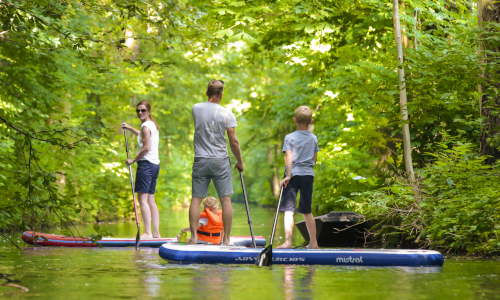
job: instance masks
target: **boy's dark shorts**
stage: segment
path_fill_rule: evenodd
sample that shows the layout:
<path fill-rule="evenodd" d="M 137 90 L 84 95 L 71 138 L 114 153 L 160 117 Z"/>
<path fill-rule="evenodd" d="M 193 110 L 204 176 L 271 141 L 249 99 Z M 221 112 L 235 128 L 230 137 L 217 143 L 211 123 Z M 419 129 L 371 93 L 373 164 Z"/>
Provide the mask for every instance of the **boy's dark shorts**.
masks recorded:
<path fill-rule="evenodd" d="M 146 160 L 141 160 L 137 162 L 138 165 L 136 173 L 135 192 L 140 193 L 154 194 L 156 186 L 157 178 L 159 174 L 160 166 L 152 163 Z"/>
<path fill-rule="evenodd" d="M 300 198 L 298 212 L 304 214 L 308 214 L 312 213 L 311 206 L 312 208 L 312 202 L 313 186 L 314 176 L 302 176 L 293 176 L 287 186 L 283 191 L 282 202 L 281 206 L 280 211 L 290 211 L 295 212 L 295 204 L 298 190 L 300 190 Z"/>

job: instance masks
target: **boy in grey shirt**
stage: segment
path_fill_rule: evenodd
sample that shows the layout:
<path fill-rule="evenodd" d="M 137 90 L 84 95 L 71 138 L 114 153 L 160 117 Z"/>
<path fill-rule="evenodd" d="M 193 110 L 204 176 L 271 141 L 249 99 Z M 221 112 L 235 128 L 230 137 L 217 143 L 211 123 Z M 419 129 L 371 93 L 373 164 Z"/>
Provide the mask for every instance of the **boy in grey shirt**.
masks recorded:
<path fill-rule="evenodd" d="M 317 159 L 318 143 L 316 136 L 308 130 L 308 126 L 313 123 L 312 112 L 310 108 L 306 106 L 300 106 L 295 111 L 294 121 L 298 130 L 285 136 L 283 148 L 285 155 L 285 163 L 286 175 L 284 179 L 280 182 L 280 186 L 283 187 L 282 204 L 280 211 L 285 212 L 284 222 L 285 234 L 285 243 L 277 248 L 284 249 L 288 249 L 292 248 L 292 236 L 294 224 L 294 215 L 297 192 L 300 191 L 300 198 L 298 212 L 303 213 L 310 238 L 310 243 L 305 247 L 309 249 L 317 249 L 316 229 L 315 220 L 311 210 L 314 175 L 313 167 L 314 167 Z"/>

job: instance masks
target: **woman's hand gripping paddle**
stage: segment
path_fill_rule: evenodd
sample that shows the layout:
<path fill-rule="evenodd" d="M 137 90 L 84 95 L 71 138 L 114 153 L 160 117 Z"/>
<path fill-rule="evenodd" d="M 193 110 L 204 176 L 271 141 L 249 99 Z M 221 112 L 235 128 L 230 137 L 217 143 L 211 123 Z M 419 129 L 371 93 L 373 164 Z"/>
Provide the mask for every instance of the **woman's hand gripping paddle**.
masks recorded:
<path fill-rule="evenodd" d="M 277 222 L 279 213 L 279 209 L 280 209 L 283 191 L 283 187 L 282 185 L 281 189 L 275 217 L 274 222 L 272 233 L 269 246 L 264 249 L 258 256 L 256 260 L 255 265 L 260 266 L 271 266 L 272 264 L 272 246 L 274 238 Z"/>
<path fill-rule="evenodd" d="M 140 242 L 140 225 L 138 216 L 137 201 L 136 203 L 135 192 L 134 187 L 132 170 L 131 165 L 127 166 L 129 167 L 130 179 L 133 197 L 133 201 L 137 226 L 138 231 L 137 233 L 135 246 L 136 250 L 138 249 Z M 129 155 L 128 142 L 126 130 L 127 129 L 123 128 L 126 144 L 127 159 L 129 159 Z"/>
<path fill-rule="evenodd" d="M 252 240 L 253 249 L 254 248 L 256 248 L 256 244 L 253 230 L 252 223 L 250 215 L 249 207 L 247 199 L 246 191 L 243 178 L 242 171 L 238 168 L 240 175 L 241 183 L 244 197 L 246 208 L 248 220 L 248 222 L 250 229 Z"/>

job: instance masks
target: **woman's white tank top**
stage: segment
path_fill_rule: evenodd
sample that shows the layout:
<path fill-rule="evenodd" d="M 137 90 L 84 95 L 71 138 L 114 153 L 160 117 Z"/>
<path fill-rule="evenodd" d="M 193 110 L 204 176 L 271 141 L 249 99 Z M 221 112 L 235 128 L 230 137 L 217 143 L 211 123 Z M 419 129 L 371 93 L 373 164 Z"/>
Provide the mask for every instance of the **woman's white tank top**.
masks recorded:
<path fill-rule="evenodd" d="M 159 147 L 159 132 L 156 127 L 156 124 L 152 121 L 147 121 L 141 124 L 141 129 L 137 137 L 137 140 L 139 147 L 136 154 L 138 154 L 143 147 L 142 129 L 145 125 L 151 132 L 150 141 L 150 151 L 138 161 L 146 160 L 156 165 L 160 164 L 158 149 Z"/>

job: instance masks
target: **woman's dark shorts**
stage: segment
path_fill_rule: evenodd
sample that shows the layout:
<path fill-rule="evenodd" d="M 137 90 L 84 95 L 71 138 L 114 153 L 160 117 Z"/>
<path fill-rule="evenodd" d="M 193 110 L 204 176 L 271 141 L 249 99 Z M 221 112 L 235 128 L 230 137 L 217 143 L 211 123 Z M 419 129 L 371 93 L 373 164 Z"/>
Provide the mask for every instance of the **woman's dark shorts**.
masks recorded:
<path fill-rule="evenodd" d="M 308 214 L 312 213 L 311 206 L 312 208 L 312 202 L 313 186 L 314 176 L 302 176 L 293 176 L 287 186 L 283 191 L 283 198 L 281 206 L 280 211 L 290 211 L 295 212 L 295 204 L 298 190 L 300 192 L 300 196 L 298 212 L 304 214 Z"/>
<path fill-rule="evenodd" d="M 137 162 L 138 165 L 136 175 L 135 192 L 141 193 L 154 194 L 155 192 L 156 185 L 158 174 L 159 176 L 160 165 L 157 165 L 145 160 L 141 160 Z"/>

